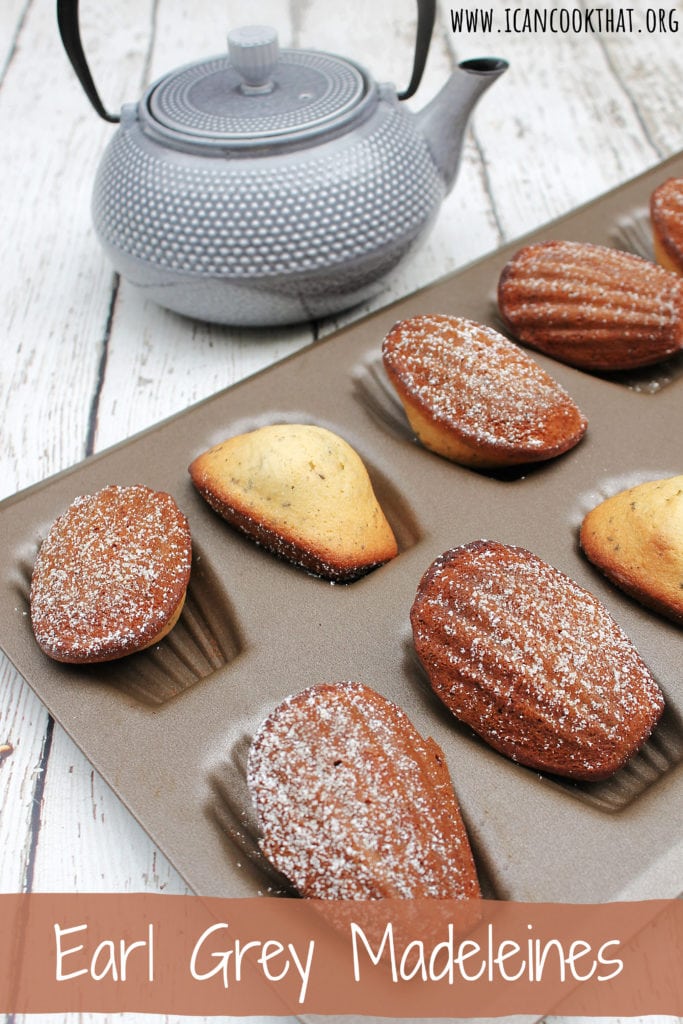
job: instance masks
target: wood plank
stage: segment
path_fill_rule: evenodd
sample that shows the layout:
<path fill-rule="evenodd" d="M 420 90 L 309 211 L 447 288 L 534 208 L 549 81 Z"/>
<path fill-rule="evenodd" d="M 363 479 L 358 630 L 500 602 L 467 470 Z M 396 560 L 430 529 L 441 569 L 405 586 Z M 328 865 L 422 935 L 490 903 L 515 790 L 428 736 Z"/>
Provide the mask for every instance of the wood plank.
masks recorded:
<path fill-rule="evenodd" d="M 106 131 L 88 107 L 44 25 L 28 19 L 21 42 L 45 62 L 44 89 L 56 99 L 72 92 L 73 111 L 64 111 L 64 133 L 45 154 L 46 167 L 35 179 L 39 188 L 53 171 L 56 179 L 46 203 L 58 201 L 51 220 L 33 197 L 28 197 L 49 231 L 39 247 L 53 293 L 28 294 L 11 281 L 24 308 L 10 311 L 2 336 L 15 337 L 18 329 L 22 332 L 13 374 L 8 384 L 15 406 L 8 402 L 13 424 L 25 425 L 37 376 L 45 375 L 38 389 L 51 397 L 44 407 L 55 432 L 54 447 L 44 453 L 40 477 L 80 458 L 85 450 L 90 400 L 97 387 L 100 355 L 112 293 L 112 274 L 102 260 L 90 232 L 88 192 L 80 179 L 66 188 L 71 170 L 77 165 L 84 181 L 92 179 Z M 13 751 L 1 762 L 7 804 L 3 812 L 0 848 L 0 889 L 14 892 L 24 887 L 29 864 L 35 889 L 73 890 L 124 889 L 184 892 L 186 887 L 163 858 L 158 858 L 155 848 L 60 728 L 56 726 L 47 763 L 41 767 L 47 717 L 44 709 L 4 659 L 0 665 L 0 717 Z M 130 50 L 130 38 L 112 39 L 110 31 L 100 32 L 100 39 L 114 51 L 100 79 L 109 98 L 116 78 L 111 69 L 127 69 L 117 86 L 124 99 L 139 92 L 139 76 L 147 56 L 143 48 Z M 27 472 L 37 470 L 33 454 L 42 425 L 30 425 L 36 436 L 26 431 L 13 446 L 18 458 L 3 474 L 7 494 L 37 478 L 22 474 L 22 458 Z M 19 118 L 24 114 L 11 89 L 26 82 L 18 59 L 0 99 Z M 20 256 L 28 266 L 37 240 L 31 232 L 18 232 Z M 97 27 L 87 21 L 93 10 L 85 7 L 84 35 L 89 53 L 97 56 Z M 66 225 L 62 239 L 70 263 L 56 267 L 48 258 L 57 250 L 61 217 Z M 74 1019 L 72 1014 L 14 1017 L 16 1023 Z M 46 335 L 54 337 L 54 361 L 35 370 L 43 356 Z M 124 27 L 141 14 L 138 2 L 119 11 Z M 177 1018 L 159 1015 L 150 1019 L 151 1024 L 168 1022 Z M 81 1022 L 102 1020 L 99 1015 L 78 1015 Z M 46 119 L 56 116 L 49 101 L 43 109 Z M 36 787 L 37 772 L 46 770 L 43 786 Z M 15 164 L 18 172 L 26 155 L 19 150 Z M 51 98 L 41 92 L 32 96 L 34 103 Z M 62 290 L 75 277 L 73 293 Z M 36 796 L 42 796 L 42 807 L 33 806 Z M 40 318 L 45 317 L 50 328 L 45 330 Z M 55 429 L 55 408 L 60 416 Z M 137 1020 L 133 1014 L 119 1018 Z"/>
<path fill-rule="evenodd" d="M 0 831 L 0 893 L 19 892 L 24 889 L 34 853 L 32 839 L 34 833 L 33 820 L 39 809 L 34 805 L 34 798 L 40 787 L 40 774 L 43 769 L 43 747 L 47 724 L 47 714 L 44 707 L 8 662 L 4 657 L 0 662 L 0 751 L 0 780 L 2 787 L 2 805 Z"/>
<path fill-rule="evenodd" d="M 35 891 L 101 892 L 114 891 L 155 891 L 179 894 L 188 893 L 187 887 L 154 846 L 126 809 L 63 731 L 55 729 L 44 796 L 45 802 L 34 883 Z M 40 846 L 47 852 L 44 857 L 40 852 Z"/>
<path fill-rule="evenodd" d="M 14 55 L 23 20 L 30 0 L 6 0 L 0 7 L 0 84 L 8 71 L 9 65 Z"/>
<path fill-rule="evenodd" d="M 60 48 L 53 18 L 47 18 L 42 4 L 34 4 L 22 26 L 21 43 L 0 91 L 0 117 L 3 123 L 0 151 L 4 177 L 2 200 L 3 236 L 12 242 L 0 284 L 0 334 L 12 347 L 14 358 L 0 379 L 0 399 L 5 417 L 3 446 L 0 467 L 0 494 L 4 496 L 84 457 L 93 397 L 96 389 L 112 293 L 112 271 L 99 259 L 99 250 L 90 226 L 89 187 L 106 137 L 106 127 L 91 111 Z M 131 89 L 131 79 L 139 78 L 145 56 L 141 53 L 136 61 L 123 55 L 118 67 L 118 88 L 123 94 Z M 122 19 L 141 6 L 130 1 L 120 5 Z"/>
<path fill-rule="evenodd" d="M 98 450 L 157 421 L 311 340 L 311 329 L 260 333 L 254 346 L 254 332 L 238 333 L 193 323 L 159 309 L 124 284 L 117 290 L 98 390 L 93 447 Z M 123 890 L 186 891 L 182 881 L 59 727 L 55 729 L 45 786 L 44 809 L 34 867 L 33 887 L 40 891 L 55 889 L 69 891 L 97 889 Z M 216 44 L 214 32 L 208 40 L 192 39 L 198 28 L 211 23 L 206 9 L 204 18 L 197 18 L 195 9 L 178 22 L 177 5 L 167 4 L 171 17 L 164 21 L 164 7 L 160 3 L 155 24 L 171 26 L 162 40 L 145 36 L 139 12 L 135 16 L 138 69 L 144 65 L 148 76 L 154 77 L 170 59 L 174 65 L 187 58 L 188 49 Z M 97 54 L 106 41 L 96 39 L 96 25 L 84 26 L 84 36 L 89 32 L 88 52 Z M 102 94 L 113 92 L 106 83 L 110 58 L 100 55 Z M 92 259 L 106 268 L 104 256 L 96 250 Z M 147 63 L 142 47 L 153 49 L 155 57 Z M 65 832 L 78 842 L 59 842 Z M 82 225 L 84 235 L 91 227 Z"/>
<path fill-rule="evenodd" d="M 609 35 L 601 39 L 591 35 L 510 35 L 496 35 L 497 50 L 511 65 L 497 103 L 491 104 L 489 117 L 478 122 L 476 137 L 486 163 L 491 192 L 496 199 L 499 220 L 506 238 L 512 238 L 543 223 L 642 171 L 683 146 L 683 123 L 680 116 L 678 84 L 683 67 L 683 48 L 675 35 Z M 451 39 L 457 56 L 470 57 L 493 39 L 490 35 L 475 32 Z M 649 73 L 634 75 L 641 53 Z M 639 0 L 632 5 L 643 19 L 647 4 Z M 656 140 L 652 129 L 645 130 L 645 120 L 660 124 Z"/>
<path fill-rule="evenodd" d="M 683 114 L 679 85 L 683 71 L 683 3 L 680 1 L 659 6 L 649 5 L 640 0 L 636 7 L 636 16 L 642 26 L 647 11 L 666 14 L 665 25 L 670 26 L 669 16 L 677 27 L 675 32 L 670 29 L 622 36 L 605 36 L 602 42 L 607 57 L 658 160 L 683 149 Z"/>
<path fill-rule="evenodd" d="M 2 452 L 0 456 L 0 497 L 11 493 L 79 460 L 85 454 L 92 398 L 95 391 L 111 296 L 111 272 L 95 259 L 96 247 L 90 231 L 89 197 L 82 184 L 94 173 L 103 134 L 59 46 L 53 4 L 27 4 L 16 47 L 0 88 L 0 116 L 4 128 L 0 140 L 0 161 L 3 167 L 2 213 L 5 256 L 0 284 L 0 336 L 13 358 L 4 362 L 0 393 L 4 415 Z M 27 863 L 33 863 L 40 816 L 34 804 L 42 789 L 40 753 L 50 736 L 46 713 L 3 657 L 1 663 L 0 718 L 16 735 L 18 710 L 24 709 L 20 743 L 15 734 L 13 755 L 2 765 L 12 798 L 3 813 L 0 828 L 0 890 L 17 890 L 26 884 Z M 126 92 L 131 75 L 139 78 L 142 62 L 122 53 L 109 83 Z M 140 4 L 131 2 L 119 5 L 124 19 Z"/>
<path fill-rule="evenodd" d="M 191 321 L 159 308 L 144 298 L 137 289 L 122 281 L 119 291 L 108 349 L 106 367 L 98 402 L 95 447 L 100 450 L 175 413 L 283 357 L 311 341 L 311 329 L 298 327 L 275 330 L 238 330 Z"/>
<path fill-rule="evenodd" d="M 114 279 L 91 233 L 88 196 L 95 167 L 112 130 L 92 113 L 56 44 L 51 3 L 33 0 L 0 92 L 4 178 L 3 223 L 14 250 L 0 289 L 0 336 L 16 343 L 16 358 L 0 379 L 7 434 L 0 465 L 0 494 L 6 494 L 81 458 L 89 436 L 98 449 L 168 415 L 312 340 L 311 329 L 251 333 L 198 325 L 159 311 L 123 283 L 109 319 Z M 481 103 L 466 141 L 460 178 L 424 247 L 387 281 L 380 295 L 361 309 L 318 325 L 321 334 L 447 272 L 620 181 L 682 146 L 683 128 L 678 107 L 682 56 L 679 36 L 572 38 L 475 35 L 453 39 L 443 4 L 422 90 L 411 104 L 415 110 L 438 89 L 456 59 L 497 51 L 512 62 L 509 74 Z M 6 796 L 0 827 L 0 890 L 20 889 L 30 861 L 35 888 L 183 891 L 182 881 L 59 728 L 53 732 L 44 789 L 35 789 L 47 724 L 44 709 L 4 660 L 0 664 L 0 744 L 8 739 L 14 750 L 0 765 Z M 225 29 L 216 25 L 216 4 L 198 0 L 189 9 L 175 0 L 144 3 L 122 0 L 105 23 L 100 5 L 83 2 L 84 37 L 99 87 L 112 109 L 140 95 L 141 79 L 221 48 Z M 342 19 L 321 1 L 288 5 L 270 0 L 258 6 L 258 20 L 278 23 L 283 43 L 341 50 L 365 63 L 379 78 L 402 83 L 409 67 L 414 23 L 413 2 L 397 0 L 391 8 L 348 0 Z M 9 0 L 0 17 L 0 46 L 25 10 L 21 0 Z M 229 25 L 253 19 L 252 5 L 235 0 L 219 7 Z M 75 1015 L 16 1018 L 16 1024 L 71 1021 Z M 42 791 L 39 842 L 36 848 L 32 798 Z M 96 1024 L 95 1014 L 78 1018 Z"/>

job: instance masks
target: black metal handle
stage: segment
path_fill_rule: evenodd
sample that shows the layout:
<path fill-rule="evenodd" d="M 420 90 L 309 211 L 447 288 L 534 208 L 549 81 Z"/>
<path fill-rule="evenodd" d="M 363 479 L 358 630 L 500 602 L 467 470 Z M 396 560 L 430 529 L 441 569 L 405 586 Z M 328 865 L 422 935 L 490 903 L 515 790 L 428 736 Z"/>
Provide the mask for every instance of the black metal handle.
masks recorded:
<path fill-rule="evenodd" d="M 63 45 L 79 81 L 96 112 L 106 121 L 114 123 L 121 121 L 119 115 L 109 113 L 103 105 L 93 80 L 83 48 L 80 33 L 78 10 L 79 0 L 57 0 L 57 21 Z M 409 98 L 416 92 L 422 77 L 429 49 L 435 17 L 436 0 L 418 0 L 418 19 L 415 50 L 412 75 L 407 89 L 398 94 L 400 100 Z"/>
<path fill-rule="evenodd" d="M 426 62 L 431 40 L 435 18 L 436 0 L 418 0 L 418 18 L 415 50 L 413 68 L 411 79 L 406 90 L 397 94 L 400 100 L 408 99 L 416 92 L 421 80 Z"/>
<path fill-rule="evenodd" d="M 57 21 L 63 45 L 75 72 L 87 96 L 97 113 L 106 121 L 115 123 L 120 121 L 120 116 L 108 112 L 103 105 L 96 88 L 89 69 L 81 41 L 78 14 L 78 0 L 57 0 Z"/>

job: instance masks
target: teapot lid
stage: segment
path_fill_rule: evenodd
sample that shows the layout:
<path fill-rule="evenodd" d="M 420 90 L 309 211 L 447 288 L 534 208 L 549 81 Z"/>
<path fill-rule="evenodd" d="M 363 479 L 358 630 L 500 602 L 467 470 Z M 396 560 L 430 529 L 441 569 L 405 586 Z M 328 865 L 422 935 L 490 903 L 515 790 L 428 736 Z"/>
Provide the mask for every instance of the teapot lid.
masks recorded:
<path fill-rule="evenodd" d="M 153 129 L 178 142 L 225 147 L 250 147 L 297 141 L 337 128 L 354 118 L 374 91 L 367 75 L 360 67 L 347 59 L 316 51 L 280 50 L 275 29 L 263 26 L 249 26 L 232 31 L 228 37 L 228 54 L 177 69 L 152 86 L 143 99 L 142 110 Z"/>

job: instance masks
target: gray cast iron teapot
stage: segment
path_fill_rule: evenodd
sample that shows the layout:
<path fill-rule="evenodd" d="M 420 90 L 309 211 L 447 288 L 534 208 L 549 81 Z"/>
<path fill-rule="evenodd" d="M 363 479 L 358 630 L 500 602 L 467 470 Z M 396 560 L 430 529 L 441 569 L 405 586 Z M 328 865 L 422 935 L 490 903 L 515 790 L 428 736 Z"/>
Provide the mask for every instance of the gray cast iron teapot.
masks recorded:
<path fill-rule="evenodd" d="M 235 325 L 272 325 L 312 319 L 339 311 L 365 299 L 426 232 L 456 177 L 465 124 L 479 96 L 508 66 L 502 59 L 486 58 L 462 62 L 432 101 L 415 115 L 401 101 L 414 94 L 422 75 L 434 24 L 435 0 L 418 0 L 417 38 L 412 78 L 405 92 L 374 82 L 366 70 L 347 58 L 316 51 L 279 50 L 275 30 L 254 25 L 229 33 L 227 54 L 174 69 L 149 87 L 139 102 L 123 106 L 120 116 L 107 113 L 98 95 L 81 45 L 77 0 L 57 0 L 58 23 L 65 48 L 86 94 L 101 117 L 120 123 L 104 154 L 94 185 L 93 216 L 97 235 L 117 271 L 162 306 L 199 319 Z"/>

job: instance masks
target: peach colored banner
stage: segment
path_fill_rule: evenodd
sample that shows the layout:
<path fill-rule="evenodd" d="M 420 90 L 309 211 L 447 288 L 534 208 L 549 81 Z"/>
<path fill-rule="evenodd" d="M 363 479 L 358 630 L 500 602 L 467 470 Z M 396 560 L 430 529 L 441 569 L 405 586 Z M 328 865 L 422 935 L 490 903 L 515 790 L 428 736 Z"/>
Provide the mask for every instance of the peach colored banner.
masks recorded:
<path fill-rule="evenodd" d="M 683 1014 L 683 901 L 655 901 L 596 905 L 535 904 L 489 901 L 462 903 L 435 900 L 334 903 L 269 898 L 229 899 L 149 895 L 0 894 L 0 1012 L 135 1012 L 201 1015 L 367 1014 L 388 1017 L 468 1017 L 557 1012 L 574 1015 Z"/>

